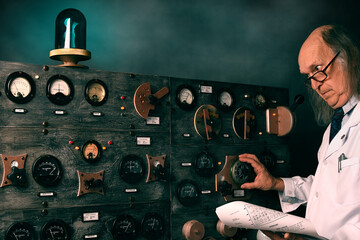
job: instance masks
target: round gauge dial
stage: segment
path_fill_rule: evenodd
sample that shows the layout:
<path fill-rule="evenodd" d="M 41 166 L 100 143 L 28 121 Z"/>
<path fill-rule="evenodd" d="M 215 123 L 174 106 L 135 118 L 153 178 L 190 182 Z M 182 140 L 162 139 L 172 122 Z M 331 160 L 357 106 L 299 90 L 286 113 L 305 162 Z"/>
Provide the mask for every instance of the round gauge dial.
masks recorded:
<path fill-rule="evenodd" d="M 263 109 L 264 109 L 268 106 L 268 102 L 267 98 L 264 94 L 260 93 L 257 93 L 253 98 L 253 103 L 256 108 L 260 110 Z"/>
<path fill-rule="evenodd" d="M 141 229 L 142 235 L 146 238 L 151 240 L 160 239 L 164 232 L 164 223 L 163 219 L 159 214 L 155 213 L 147 213 L 142 220 L 141 225 Z"/>
<path fill-rule="evenodd" d="M 235 160 L 230 169 L 230 174 L 233 181 L 239 186 L 240 186 L 245 183 L 248 182 L 252 181 L 254 178 L 254 174 L 253 169 L 250 164 L 242 162 L 238 160 Z"/>
<path fill-rule="evenodd" d="M 91 105 L 95 106 L 99 106 L 103 105 L 106 101 L 108 97 L 108 89 L 105 83 L 100 80 L 96 79 L 89 81 L 85 87 L 85 98 Z"/>
<path fill-rule="evenodd" d="M 83 145 L 82 150 L 82 156 L 85 161 L 92 163 L 96 162 L 101 159 L 101 154 L 102 154 L 100 145 L 97 141 L 91 140 L 90 140 Z"/>
<path fill-rule="evenodd" d="M 14 72 L 8 76 L 5 86 L 5 92 L 8 98 L 12 101 L 16 103 L 22 104 L 28 102 L 34 97 L 36 88 L 35 87 L 35 83 L 33 79 L 27 74 L 23 72 Z"/>
<path fill-rule="evenodd" d="M 213 175 L 215 171 L 215 159 L 212 155 L 205 151 L 201 151 L 197 156 L 195 160 L 195 167 L 196 173 L 200 176 L 204 177 L 208 177 L 213 176 Z"/>
<path fill-rule="evenodd" d="M 185 206 L 191 206 L 195 204 L 199 201 L 200 192 L 197 186 L 194 181 L 188 180 L 184 180 L 178 185 L 177 190 L 177 195 L 179 202 Z"/>
<path fill-rule="evenodd" d="M 192 109 L 195 105 L 195 99 L 196 101 L 195 93 L 194 89 L 191 86 L 187 85 L 182 85 L 178 87 L 176 91 L 176 102 L 179 107 L 184 110 L 188 110 Z"/>
<path fill-rule="evenodd" d="M 277 162 L 276 155 L 275 157 L 274 153 L 268 150 L 264 150 L 261 155 L 260 157 L 260 161 L 264 164 L 266 168 L 270 171 L 274 168 Z"/>
<path fill-rule="evenodd" d="M 235 97 L 230 89 L 223 89 L 219 91 L 217 98 L 217 104 L 220 110 L 227 112 L 233 110 L 235 106 Z"/>
<path fill-rule="evenodd" d="M 145 173 L 145 168 L 143 162 L 141 158 L 135 155 L 126 155 L 122 160 L 120 164 L 119 172 L 121 177 L 125 182 L 130 183 L 136 183 L 140 181 L 143 177 Z"/>
<path fill-rule="evenodd" d="M 49 155 L 45 155 L 41 156 L 35 160 L 32 169 L 32 174 L 35 181 L 39 184 L 45 187 L 49 187 L 56 186 L 59 182 L 60 181 L 62 176 L 62 172 L 63 172 L 61 163 L 56 157 Z"/>
<path fill-rule="evenodd" d="M 57 219 L 52 219 L 54 220 L 51 220 L 44 225 L 41 230 L 41 239 L 52 240 L 66 240 L 70 239 L 71 233 L 70 235 L 70 230 L 68 224 L 61 220 Z"/>
<path fill-rule="evenodd" d="M 128 215 L 121 215 L 116 218 L 116 219 L 113 224 L 112 233 L 114 239 L 116 240 L 129 239 L 127 240 L 135 239 L 137 235 L 137 231 L 136 222 L 134 218 L 132 216 Z"/>
<path fill-rule="evenodd" d="M 33 240 L 35 239 L 35 235 L 33 227 L 29 224 L 25 222 L 18 222 L 13 224 L 7 229 L 7 231 L 5 236 L 5 240 Z"/>
<path fill-rule="evenodd" d="M 50 101 L 57 105 L 65 105 L 69 103 L 73 98 L 74 94 L 74 88 L 72 83 L 67 77 L 60 75 L 55 75 L 50 78 L 47 83 L 46 94 Z"/>
<path fill-rule="evenodd" d="M 241 107 L 236 110 L 233 116 L 232 125 L 233 125 L 233 129 L 237 136 L 242 139 L 249 139 L 253 136 L 256 123 L 255 120 L 255 116 L 251 110 L 247 108 L 243 107 Z"/>

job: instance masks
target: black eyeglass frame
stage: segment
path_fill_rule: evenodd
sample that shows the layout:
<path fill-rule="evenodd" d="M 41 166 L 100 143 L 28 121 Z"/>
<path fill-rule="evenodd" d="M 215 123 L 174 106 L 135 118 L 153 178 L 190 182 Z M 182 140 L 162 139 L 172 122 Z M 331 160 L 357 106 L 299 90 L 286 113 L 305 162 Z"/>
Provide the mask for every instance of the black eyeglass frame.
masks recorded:
<path fill-rule="evenodd" d="M 338 51 L 337 53 L 331 61 L 327 64 L 323 70 L 320 70 L 316 72 L 311 76 L 305 79 L 304 82 L 305 86 L 310 87 L 312 86 L 311 81 L 311 80 L 315 80 L 314 81 L 322 83 L 323 82 L 327 79 L 328 75 L 325 72 L 327 69 L 335 60 L 340 53 L 342 51 Z M 323 73 L 325 77 L 321 80 L 315 79 L 314 76 L 320 73 Z"/>

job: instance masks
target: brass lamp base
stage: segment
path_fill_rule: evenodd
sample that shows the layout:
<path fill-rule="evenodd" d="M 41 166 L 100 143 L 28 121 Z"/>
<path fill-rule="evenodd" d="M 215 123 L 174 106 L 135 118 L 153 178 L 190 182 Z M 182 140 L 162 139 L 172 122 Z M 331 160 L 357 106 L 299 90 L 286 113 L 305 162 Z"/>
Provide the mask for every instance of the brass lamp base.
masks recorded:
<path fill-rule="evenodd" d="M 63 64 L 57 66 L 72 67 L 89 68 L 86 66 L 78 64 L 79 61 L 83 61 L 87 60 L 91 58 L 91 52 L 84 49 L 70 48 L 62 48 L 60 49 L 55 49 L 50 51 L 49 56 L 50 58 L 54 60 L 58 60 L 63 62 Z"/>

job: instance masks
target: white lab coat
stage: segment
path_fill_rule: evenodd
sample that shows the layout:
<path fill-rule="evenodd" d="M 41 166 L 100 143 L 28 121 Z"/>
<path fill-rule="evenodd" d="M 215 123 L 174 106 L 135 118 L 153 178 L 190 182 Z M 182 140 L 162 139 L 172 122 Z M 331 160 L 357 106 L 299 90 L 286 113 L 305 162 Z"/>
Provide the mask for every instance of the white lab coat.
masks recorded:
<path fill-rule="evenodd" d="M 357 104 L 348 121 L 344 125 L 329 145 L 330 125 L 327 129 L 324 134 L 322 143 L 318 152 L 318 166 L 315 175 L 304 178 L 299 177 L 289 178 L 284 178 L 285 187 L 284 192 L 279 193 L 282 209 L 285 212 L 293 211 L 300 205 L 307 202 L 306 217 L 314 224 L 318 234 L 332 240 L 355 240 L 360 239 L 360 104 Z M 346 159 L 341 161 L 341 166 L 339 163 L 339 158 L 341 154 L 345 155 Z"/>

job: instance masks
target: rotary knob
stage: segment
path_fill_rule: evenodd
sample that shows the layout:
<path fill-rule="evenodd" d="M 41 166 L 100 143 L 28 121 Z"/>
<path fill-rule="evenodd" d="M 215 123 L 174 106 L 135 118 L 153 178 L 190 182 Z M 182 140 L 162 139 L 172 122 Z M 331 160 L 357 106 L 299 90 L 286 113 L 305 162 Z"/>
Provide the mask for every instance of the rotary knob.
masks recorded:
<path fill-rule="evenodd" d="M 182 232 L 183 236 L 188 240 L 200 240 L 204 237 L 205 233 L 205 229 L 203 224 L 200 222 L 196 220 L 190 220 L 183 225 Z"/>
<path fill-rule="evenodd" d="M 226 237 L 231 237 L 235 236 L 236 232 L 237 232 L 237 228 L 232 227 L 224 224 L 223 222 L 219 220 L 217 223 L 216 227 L 218 232 L 219 232 L 221 236 Z"/>

